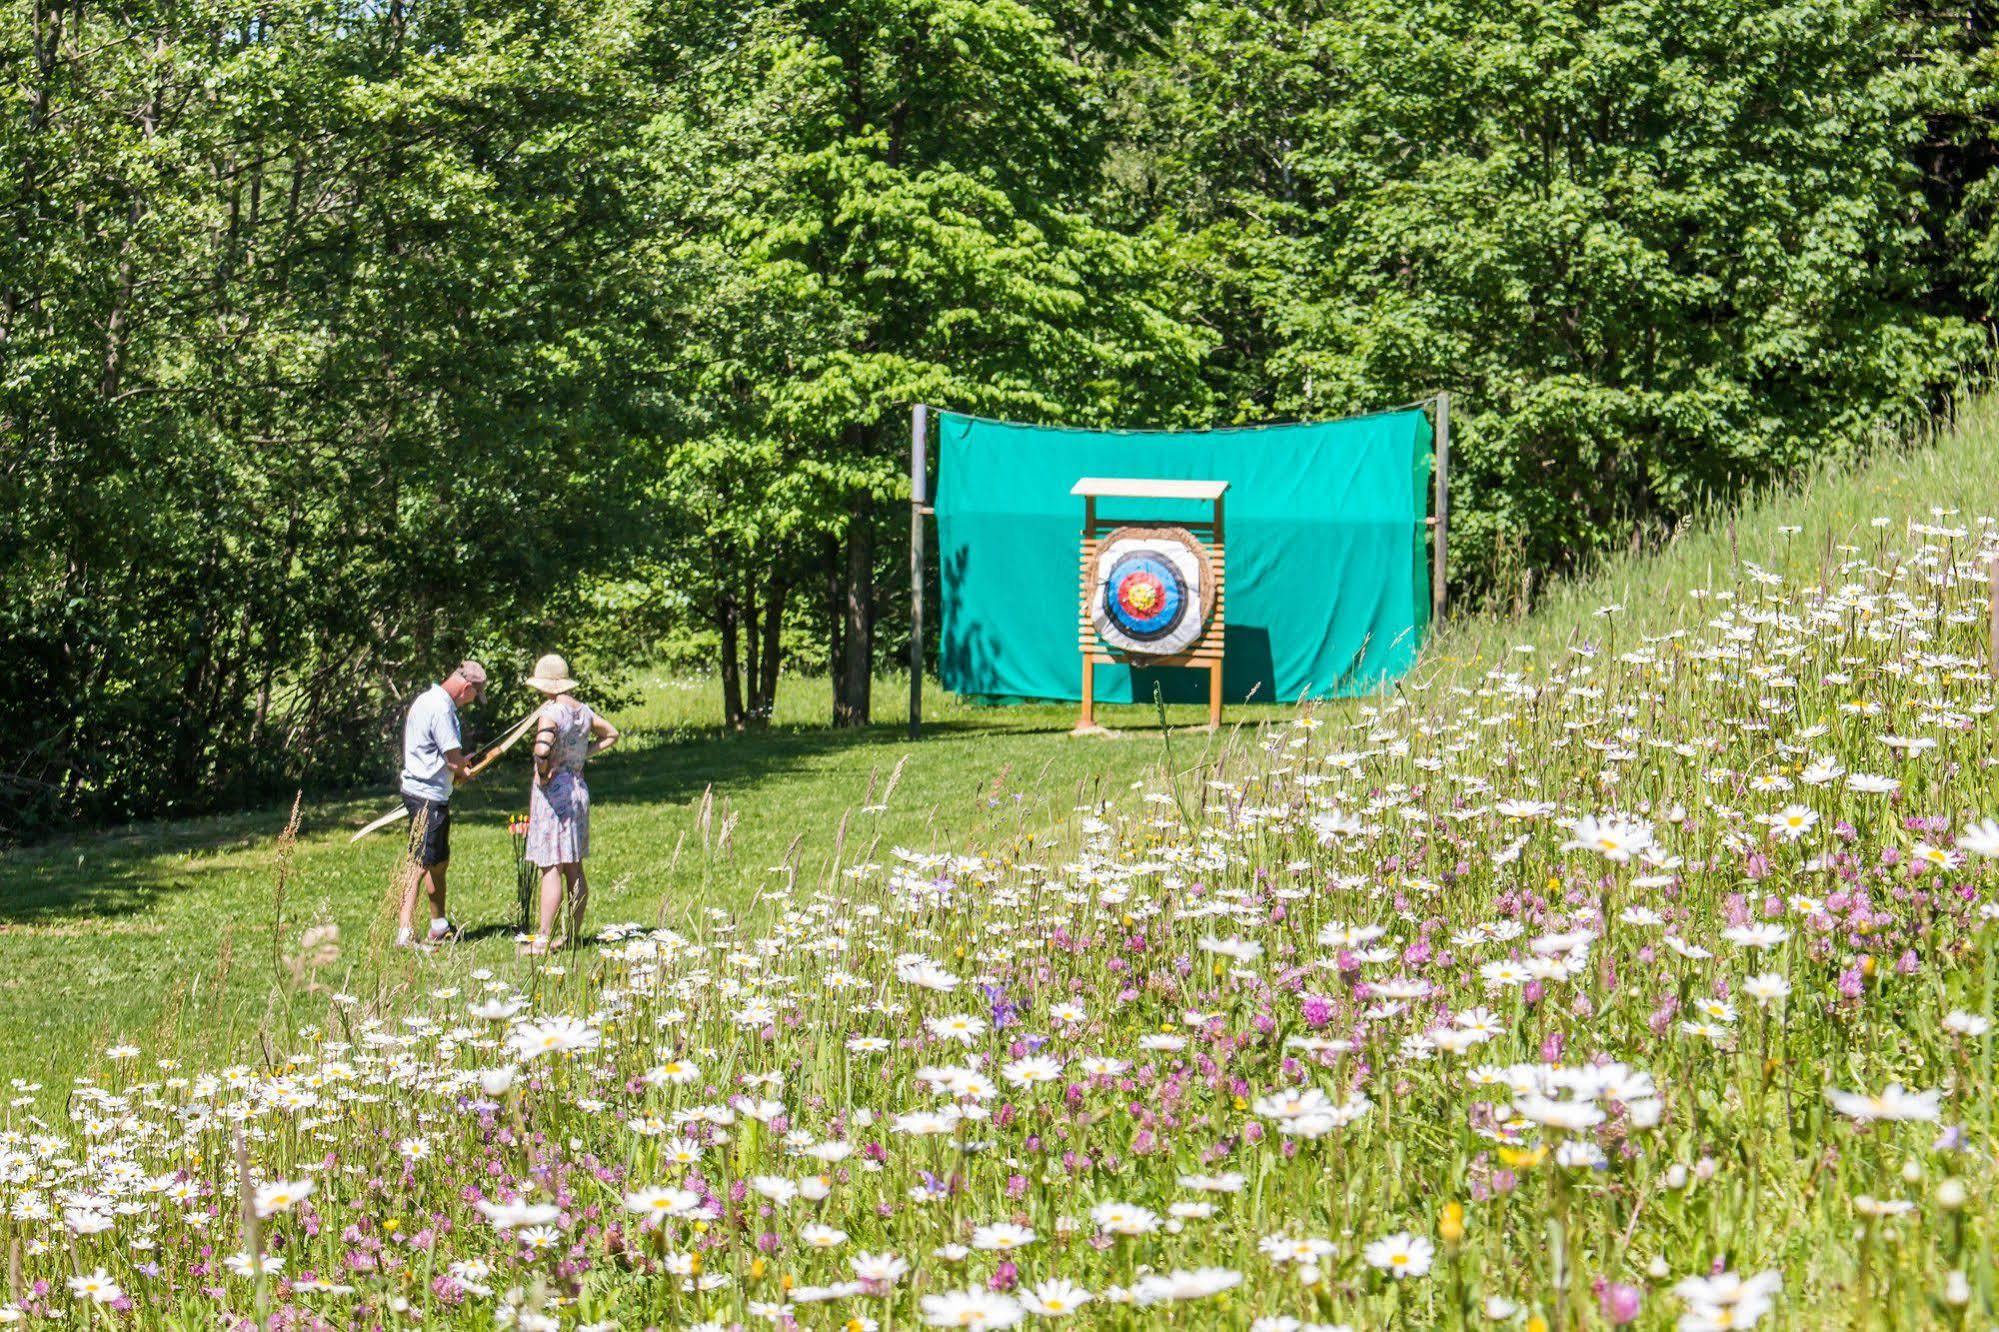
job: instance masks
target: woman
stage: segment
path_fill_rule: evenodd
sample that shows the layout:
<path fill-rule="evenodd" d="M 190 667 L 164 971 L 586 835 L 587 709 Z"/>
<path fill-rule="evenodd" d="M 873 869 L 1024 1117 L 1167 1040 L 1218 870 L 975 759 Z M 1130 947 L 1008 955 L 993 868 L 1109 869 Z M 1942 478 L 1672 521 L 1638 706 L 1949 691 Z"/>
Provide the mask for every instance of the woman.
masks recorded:
<path fill-rule="evenodd" d="M 551 653 L 540 658 L 526 684 L 548 698 L 538 713 L 526 859 L 541 871 L 539 932 L 521 945 L 526 952 L 543 953 L 564 942 L 555 929 L 566 891 L 568 902 L 567 938 L 577 937 L 588 893 L 583 863 L 588 849 L 589 794 L 582 772 L 587 759 L 608 749 L 620 738 L 617 729 L 570 693 L 577 686 L 563 657 Z"/>

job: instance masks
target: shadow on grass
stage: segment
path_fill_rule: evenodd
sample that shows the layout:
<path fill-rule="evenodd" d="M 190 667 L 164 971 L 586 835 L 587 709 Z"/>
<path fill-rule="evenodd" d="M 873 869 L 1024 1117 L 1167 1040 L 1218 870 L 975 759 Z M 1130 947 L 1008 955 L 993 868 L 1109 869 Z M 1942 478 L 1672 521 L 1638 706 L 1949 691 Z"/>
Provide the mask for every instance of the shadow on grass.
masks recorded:
<path fill-rule="evenodd" d="M 904 725 L 878 725 L 844 730 L 788 728 L 734 735 L 718 734 L 646 745 L 628 754 L 612 753 L 589 770 L 592 799 L 657 804 L 683 804 L 698 800 L 708 787 L 735 792 L 750 790 L 780 772 L 797 769 L 816 759 L 866 750 L 882 750 L 886 762 L 914 747 L 949 746 L 1014 737 L 1065 735 L 1069 726 L 1057 723 L 1004 726 L 955 719 L 924 725 L 922 740 L 910 742 Z"/>
<path fill-rule="evenodd" d="M 68 920 L 111 918 L 144 912 L 167 894 L 192 888 L 205 876 L 228 873 L 242 856 L 269 855 L 290 814 L 288 805 L 264 810 L 179 820 L 145 822 L 110 831 L 80 833 L 0 853 L 0 927 L 41 926 Z"/>
<path fill-rule="evenodd" d="M 493 938 L 514 938 L 519 932 L 515 921 L 502 921 L 489 923 L 462 930 L 457 935 L 455 943 L 461 945 L 471 945 Z"/>

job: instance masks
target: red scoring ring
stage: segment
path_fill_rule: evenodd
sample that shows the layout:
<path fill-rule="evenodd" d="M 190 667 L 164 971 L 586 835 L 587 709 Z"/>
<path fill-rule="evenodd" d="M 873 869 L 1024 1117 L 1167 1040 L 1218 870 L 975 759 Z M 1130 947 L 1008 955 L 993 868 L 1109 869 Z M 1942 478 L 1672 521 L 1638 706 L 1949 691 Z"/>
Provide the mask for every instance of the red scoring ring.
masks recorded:
<path fill-rule="evenodd" d="M 1165 588 L 1161 579 L 1150 571 L 1140 570 L 1130 574 L 1121 581 L 1117 591 L 1119 605 L 1129 615 L 1139 620 L 1146 620 L 1156 616 L 1165 600 Z M 1133 595 L 1140 587 L 1152 593 L 1149 606 L 1143 607 L 1134 604 Z"/>

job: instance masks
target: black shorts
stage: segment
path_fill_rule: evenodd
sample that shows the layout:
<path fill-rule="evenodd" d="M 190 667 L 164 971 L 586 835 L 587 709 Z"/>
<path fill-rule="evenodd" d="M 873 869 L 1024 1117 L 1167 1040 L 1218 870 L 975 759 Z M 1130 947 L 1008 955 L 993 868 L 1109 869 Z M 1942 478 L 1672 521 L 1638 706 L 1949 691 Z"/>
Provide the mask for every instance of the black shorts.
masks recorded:
<path fill-rule="evenodd" d="M 427 868 L 446 863 L 450 857 L 449 841 L 450 821 L 449 803 L 403 793 L 403 800 L 410 814 L 410 855 L 419 866 Z"/>

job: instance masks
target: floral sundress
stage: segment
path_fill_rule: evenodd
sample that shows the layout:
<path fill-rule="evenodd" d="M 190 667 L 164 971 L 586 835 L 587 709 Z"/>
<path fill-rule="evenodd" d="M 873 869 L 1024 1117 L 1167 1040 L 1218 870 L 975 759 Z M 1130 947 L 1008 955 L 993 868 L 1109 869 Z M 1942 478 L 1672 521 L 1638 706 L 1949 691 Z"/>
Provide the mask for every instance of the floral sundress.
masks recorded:
<path fill-rule="evenodd" d="M 588 752 L 594 714 L 588 705 L 552 702 L 544 706 L 542 718 L 555 724 L 551 775 L 546 782 L 532 778 L 526 861 L 540 868 L 582 861 L 587 856 L 589 835 L 589 795 L 583 772 Z"/>

